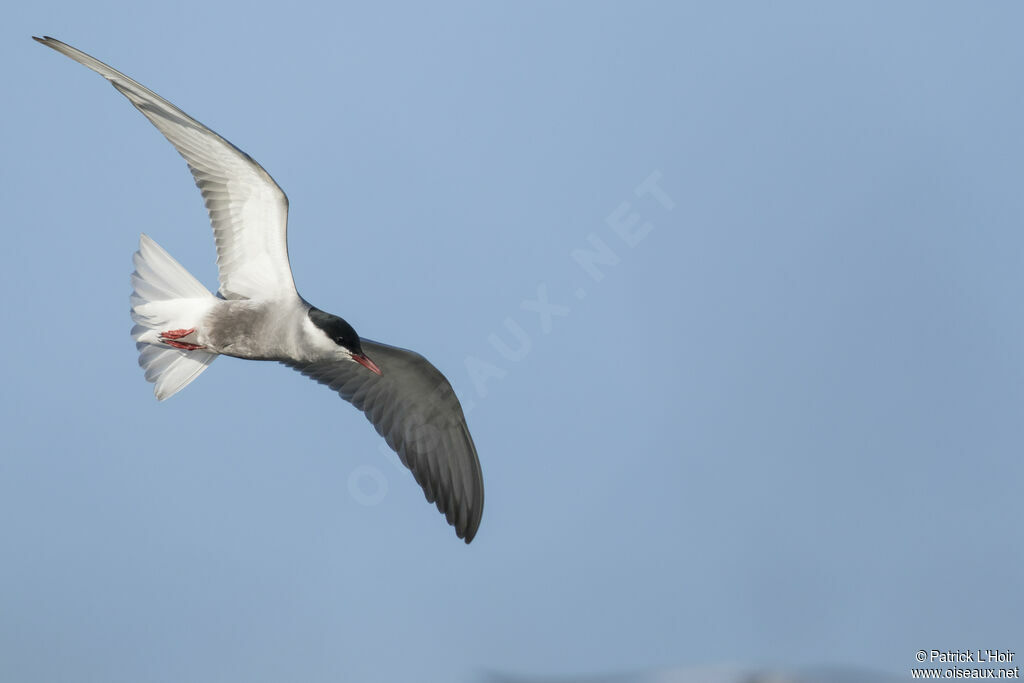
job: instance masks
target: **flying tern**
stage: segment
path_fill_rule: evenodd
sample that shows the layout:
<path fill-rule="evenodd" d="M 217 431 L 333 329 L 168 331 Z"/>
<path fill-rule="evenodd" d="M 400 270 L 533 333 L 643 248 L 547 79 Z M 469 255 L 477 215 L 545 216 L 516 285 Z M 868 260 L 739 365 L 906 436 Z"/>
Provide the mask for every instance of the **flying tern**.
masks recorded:
<path fill-rule="evenodd" d="M 288 199 L 264 168 L 234 145 L 146 87 L 78 49 L 50 37 L 34 39 L 102 75 L 168 139 L 186 161 L 206 204 L 216 243 L 219 289 L 215 296 L 145 233 L 133 260 L 131 312 L 139 362 L 160 401 L 170 397 L 192 382 L 219 354 L 253 360 L 278 361 L 323 384 L 362 411 L 413 474 L 429 502 L 433 502 L 467 544 L 474 538 L 482 517 L 484 493 L 480 463 L 460 404 L 446 377 L 420 354 L 360 337 L 347 321 L 310 305 L 296 290 L 287 252 Z"/>

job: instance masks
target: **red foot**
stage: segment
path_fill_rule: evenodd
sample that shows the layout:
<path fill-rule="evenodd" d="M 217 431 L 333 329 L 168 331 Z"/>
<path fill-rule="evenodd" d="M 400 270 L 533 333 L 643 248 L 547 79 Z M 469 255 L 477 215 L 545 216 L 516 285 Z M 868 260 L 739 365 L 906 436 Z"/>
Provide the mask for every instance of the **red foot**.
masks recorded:
<path fill-rule="evenodd" d="M 161 333 L 160 336 L 162 340 L 173 339 L 179 339 L 195 332 L 197 328 L 192 328 L 188 329 L 181 329 L 166 331 Z"/>
<path fill-rule="evenodd" d="M 162 340 L 167 344 L 173 347 L 184 350 L 197 350 L 205 348 L 204 346 L 185 342 L 179 342 L 171 340 Z"/>
<path fill-rule="evenodd" d="M 195 333 L 196 328 L 189 329 L 179 329 L 162 332 L 160 335 L 160 341 L 173 347 L 184 350 L 197 350 L 205 348 L 204 346 L 182 341 L 174 341 Z"/>

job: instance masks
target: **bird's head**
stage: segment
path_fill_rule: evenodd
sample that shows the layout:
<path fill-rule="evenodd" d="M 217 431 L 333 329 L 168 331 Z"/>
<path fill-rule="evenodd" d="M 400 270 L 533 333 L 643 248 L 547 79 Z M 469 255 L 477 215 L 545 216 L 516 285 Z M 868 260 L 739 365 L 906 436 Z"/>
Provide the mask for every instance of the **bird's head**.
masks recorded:
<path fill-rule="evenodd" d="M 360 338 L 351 325 L 342 318 L 322 311 L 312 306 L 307 314 L 316 327 L 322 331 L 330 340 L 336 344 L 349 359 L 360 364 L 378 375 L 383 374 L 377 365 L 365 355 L 362 349 Z"/>

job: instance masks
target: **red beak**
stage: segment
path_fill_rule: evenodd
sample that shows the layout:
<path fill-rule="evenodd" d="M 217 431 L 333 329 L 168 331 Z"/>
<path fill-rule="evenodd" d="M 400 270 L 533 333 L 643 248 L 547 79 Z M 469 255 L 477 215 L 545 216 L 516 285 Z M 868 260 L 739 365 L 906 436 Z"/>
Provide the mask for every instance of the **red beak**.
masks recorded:
<path fill-rule="evenodd" d="M 352 354 L 352 359 L 378 375 L 382 375 L 382 372 L 377 365 L 364 354 Z"/>

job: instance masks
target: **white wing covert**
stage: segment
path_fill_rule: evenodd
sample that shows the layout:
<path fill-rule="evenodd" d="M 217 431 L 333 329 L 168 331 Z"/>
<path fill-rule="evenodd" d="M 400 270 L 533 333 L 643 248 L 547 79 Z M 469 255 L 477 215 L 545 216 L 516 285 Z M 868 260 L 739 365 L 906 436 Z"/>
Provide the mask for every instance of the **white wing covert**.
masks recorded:
<path fill-rule="evenodd" d="M 247 298 L 270 299 L 297 296 L 288 259 L 287 244 L 288 198 L 268 173 L 254 160 L 231 143 L 149 89 L 93 57 L 56 39 L 45 37 L 35 39 L 102 75 L 157 127 L 185 159 L 202 194 L 213 228 L 216 245 L 221 295 L 229 299 Z"/>

